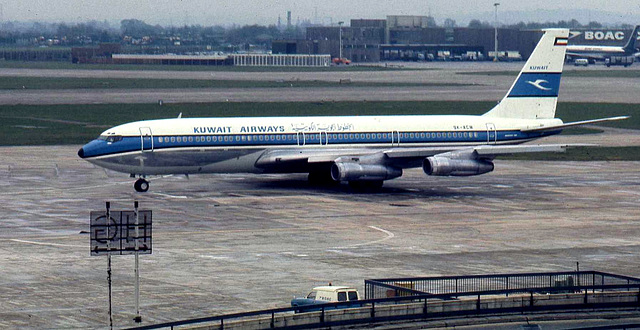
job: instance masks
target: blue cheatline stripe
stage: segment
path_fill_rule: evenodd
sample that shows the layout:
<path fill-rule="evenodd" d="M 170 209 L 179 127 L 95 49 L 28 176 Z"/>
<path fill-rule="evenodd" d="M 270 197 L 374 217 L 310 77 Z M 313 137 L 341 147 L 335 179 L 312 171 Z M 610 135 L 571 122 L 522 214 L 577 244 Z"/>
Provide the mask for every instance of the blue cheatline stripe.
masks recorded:
<path fill-rule="evenodd" d="M 163 149 L 197 147 L 257 147 L 280 146 L 298 146 L 302 147 L 319 146 L 322 138 L 322 144 L 331 147 L 343 145 L 378 144 L 382 147 L 391 146 L 392 138 L 392 133 L 366 132 L 351 132 L 347 133 L 308 133 L 304 134 L 304 146 L 301 135 L 288 133 L 272 134 L 189 135 L 159 136 L 153 136 L 153 146 L 154 150 Z M 476 131 L 404 132 L 399 133 L 400 146 L 406 147 L 412 144 L 429 143 L 484 143 L 488 141 L 519 141 L 554 134 L 558 132 L 538 132 L 524 133 L 518 130 L 497 131 L 497 138 L 492 130 L 489 134 L 486 130 Z M 94 140 L 85 147 L 85 157 L 93 157 L 141 150 L 141 136 L 128 136 L 117 142 L 109 143 L 102 140 Z M 145 150 L 151 150 L 151 143 L 147 137 L 145 141 Z M 393 133 L 393 142 L 398 144 L 398 133 Z M 300 138 L 300 145 L 297 143 Z"/>
<path fill-rule="evenodd" d="M 513 87 L 508 96 L 509 97 L 557 97 L 560 84 L 561 73 L 522 73 Z"/>

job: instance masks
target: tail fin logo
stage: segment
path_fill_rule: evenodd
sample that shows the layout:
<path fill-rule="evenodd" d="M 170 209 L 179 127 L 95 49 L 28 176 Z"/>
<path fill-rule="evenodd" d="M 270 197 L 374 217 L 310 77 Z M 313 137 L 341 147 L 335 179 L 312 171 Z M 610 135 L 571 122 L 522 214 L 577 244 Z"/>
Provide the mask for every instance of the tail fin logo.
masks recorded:
<path fill-rule="evenodd" d="M 547 91 L 551 90 L 552 88 L 542 86 L 541 84 L 546 83 L 544 84 L 550 83 L 546 80 L 542 79 L 538 79 L 535 81 L 526 81 L 526 82 L 540 90 Z"/>

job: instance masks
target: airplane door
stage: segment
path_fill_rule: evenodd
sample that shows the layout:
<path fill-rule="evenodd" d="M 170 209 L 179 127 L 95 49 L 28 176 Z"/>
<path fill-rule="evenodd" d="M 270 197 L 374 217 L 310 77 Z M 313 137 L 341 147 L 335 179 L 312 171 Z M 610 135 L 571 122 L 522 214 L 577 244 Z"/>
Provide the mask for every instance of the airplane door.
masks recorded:
<path fill-rule="evenodd" d="M 153 137 L 151 129 L 148 127 L 139 127 L 141 142 L 141 148 L 142 152 L 152 152 L 154 147 L 153 142 Z"/>
<path fill-rule="evenodd" d="M 297 142 L 298 146 L 304 146 L 306 144 L 306 140 L 305 133 L 303 132 L 297 132 L 296 134 L 297 138 Z"/>
<path fill-rule="evenodd" d="M 496 144 L 497 142 L 497 133 L 495 124 L 491 123 L 487 123 L 486 125 L 487 129 L 487 143 L 490 144 Z"/>
<path fill-rule="evenodd" d="M 321 131 L 319 135 L 320 141 L 320 145 L 327 145 L 328 143 L 328 136 L 327 132 L 323 131 Z"/>
<path fill-rule="evenodd" d="M 398 131 L 392 131 L 391 134 L 391 145 L 394 146 L 399 146 L 400 144 L 400 135 Z"/>

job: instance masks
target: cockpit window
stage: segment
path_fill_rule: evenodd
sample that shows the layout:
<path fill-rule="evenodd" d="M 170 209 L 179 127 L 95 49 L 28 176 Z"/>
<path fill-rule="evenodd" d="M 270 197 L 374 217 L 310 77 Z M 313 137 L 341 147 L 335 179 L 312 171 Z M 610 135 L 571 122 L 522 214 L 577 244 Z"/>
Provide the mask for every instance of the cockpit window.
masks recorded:
<path fill-rule="evenodd" d="M 122 136 L 117 135 L 113 135 L 105 136 L 107 135 L 102 135 L 97 139 L 102 140 L 111 143 L 117 142 L 122 140 Z"/>

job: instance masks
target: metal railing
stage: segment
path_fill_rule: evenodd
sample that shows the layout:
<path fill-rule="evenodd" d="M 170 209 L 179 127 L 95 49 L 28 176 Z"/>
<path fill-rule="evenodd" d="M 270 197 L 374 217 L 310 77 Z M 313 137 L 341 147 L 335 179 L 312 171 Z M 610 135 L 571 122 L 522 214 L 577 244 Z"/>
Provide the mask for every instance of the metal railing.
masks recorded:
<path fill-rule="evenodd" d="M 395 296 L 365 300 L 271 309 L 214 316 L 169 322 L 139 327 L 134 329 L 155 329 L 216 322 L 219 329 L 224 329 L 226 322 L 262 322 L 266 328 L 309 328 L 400 320 L 425 319 L 436 317 L 444 317 L 532 311 L 546 311 L 587 308 L 624 307 L 640 308 L 640 280 L 630 277 L 592 271 L 582 272 L 508 274 L 401 279 L 365 280 L 365 286 L 370 290 L 374 285 L 382 290 L 394 290 Z M 456 286 L 450 284 L 444 285 L 441 293 L 420 293 L 416 290 L 381 282 L 402 283 L 413 281 L 414 285 L 423 281 L 454 281 L 458 280 L 458 289 L 466 288 L 472 291 L 450 290 Z M 312 312 L 308 318 L 310 322 L 296 325 L 286 319 L 294 314 Z M 411 305 L 416 312 L 410 313 L 404 311 L 395 315 L 386 310 L 400 304 Z M 355 311 L 349 318 L 340 318 L 335 316 L 338 310 Z M 572 285 L 558 285 L 558 281 L 566 281 L 559 284 L 569 284 L 568 276 L 577 276 Z M 489 279 L 496 280 L 502 278 L 502 286 L 495 284 L 487 285 Z M 474 290 L 482 287 L 485 285 L 492 290 Z M 541 278 L 545 278 L 544 284 L 552 285 L 542 286 Z M 532 287 L 523 287 L 528 283 Z M 386 309 L 381 315 L 380 309 Z"/>
<path fill-rule="evenodd" d="M 455 297 L 458 293 L 493 291 L 527 292 L 534 288 L 564 287 L 627 284 L 640 284 L 640 279 L 627 276 L 595 271 L 572 271 L 568 272 L 557 272 L 479 275 L 409 278 L 397 278 L 365 280 L 365 299 L 371 299 L 422 294 L 450 294 Z"/>

